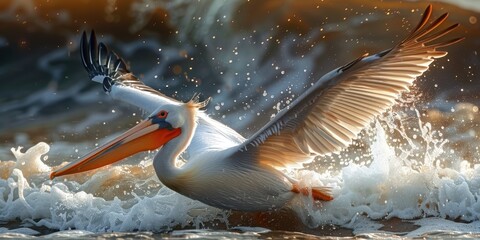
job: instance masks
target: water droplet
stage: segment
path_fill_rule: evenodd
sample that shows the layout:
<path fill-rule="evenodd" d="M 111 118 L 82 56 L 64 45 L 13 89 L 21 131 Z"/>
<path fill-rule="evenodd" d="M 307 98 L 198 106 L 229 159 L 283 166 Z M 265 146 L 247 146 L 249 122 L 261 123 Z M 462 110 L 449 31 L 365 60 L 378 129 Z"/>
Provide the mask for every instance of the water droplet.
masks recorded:
<path fill-rule="evenodd" d="M 477 22 L 477 18 L 474 16 L 470 16 L 469 18 L 469 22 L 472 24 L 476 24 Z"/>

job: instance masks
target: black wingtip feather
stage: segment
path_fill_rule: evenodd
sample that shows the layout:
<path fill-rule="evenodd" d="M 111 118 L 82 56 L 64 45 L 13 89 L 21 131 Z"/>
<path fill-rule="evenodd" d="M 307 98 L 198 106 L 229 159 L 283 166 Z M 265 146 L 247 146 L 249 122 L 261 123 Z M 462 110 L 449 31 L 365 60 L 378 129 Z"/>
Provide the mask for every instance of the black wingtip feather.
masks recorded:
<path fill-rule="evenodd" d="M 125 62 L 124 63 L 123 59 L 119 58 L 115 64 L 115 72 L 120 73 L 125 73 L 127 68 Z"/>
<path fill-rule="evenodd" d="M 100 71 L 103 72 L 105 72 L 107 69 L 106 64 L 108 52 L 108 49 L 106 45 L 101 42 L 98 47 L 98 63 L 100 67 Z"/>
<path fill-rule="evenodd" d="M 130 72 L 128 67 L 124 61 L 113 51 L 109 51 L 107 46 L 101 42 L 97 44 L 97 39 L 94 31 L 92 30 L 89 38 L 84 30 L 82 34 L 80 46 L 80 54 L 82 63 L 85 68 L 89 74 L 91 80 L 97 76 L 104 76 L 103 85 L 105 91 L 109 91 L 116 78 L 126 73 Z"/>
<path fill-rule="evenodd" d="M 105 77 L 102 82 L 103 88 L 105 92 L 110 92 L 112 86 L 114 81 L 109 77 Z"/>
<path fill-rule="evenodd" d="M 89 59 L 91 64 L 92 62 L 92 66 L 94 70 L 98 71 L 99 69 L 96 68 L 95 60 L 97 57 L 97 42 L 95 34 L 96 33 L 92 30 L 90 35 L 89 46 Z"/>
<path fill-rule="evenodd" d="M 114 53 L 113 52 L 109 52 L 107 57 L 106 66 L 106 75 L 110 75 L 111 73 L 110 69 L 111 69 L 110 67 L 113 61 L 112 62 L 114 55 Z"/>
<path fill-rule="evenodd" d="M 80 46 L 80 53 L 83 66 L 87 69 L 88 72 L 89 68 L 90 70 L 89 63 L 87 60 L 88 56 L 86 50 L 87 48 L 88 50 L 88 44 L 86 32 L 84 31 L 82 35 Z"/>

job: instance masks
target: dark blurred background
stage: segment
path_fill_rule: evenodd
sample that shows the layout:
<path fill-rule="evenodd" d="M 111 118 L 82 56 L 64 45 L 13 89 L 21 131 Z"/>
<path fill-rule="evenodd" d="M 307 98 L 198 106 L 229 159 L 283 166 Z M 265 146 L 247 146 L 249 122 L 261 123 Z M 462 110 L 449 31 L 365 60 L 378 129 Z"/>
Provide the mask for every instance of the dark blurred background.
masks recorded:
<path fill-rule="evenodd" d="M 124 58 L 131 66 L 132 71 L 146 83 L 166 94 L 185 101 L 198 91 L 205 97 L 214 97 L 207 110 L 214 118 L 219 119 L 246 136 L 261 127 L 271 116 L 325 73 L 352 60 L 365 53 L 375 53 L 388 48 L 401 41 L 418 22 L 427 4 L 433 4 L 434 17 L 446 12 L 451 13 L 446 25 L 457 23 L 462 24 L 451 36 L 466 36 L 464 42 L 448 47 L 449 55 L 435 62 L 430 70 L 418 80 L 415 88 L 420 100 L 417 104 L 448 113 L 460 102 L 468 102 L 478 107 L 480 86 L 480 4 L 475 1 L 362 1 L 358 0 L 290 1 L 269 0 L 229 1 L 210 0 L 202 1 L 172 0 L 156 1 L 124 0 L 82 0 L 72 1 L 50 0 L 0 0 L 0 155 L 0 159 L 12 159 L 8 149 L 21 145 L 28 147 L 40 141 L 45 141 L 65 153 L 79 151 L 74 145 L 82 143 L 89 147 L 108 135 L 125 129 L 142 117 L 142 111 L 114 102 L 105 95 L 98 84 L 90 81 L 80 61 L 78 49 L 81 32 L 95 30 L 97 37 Z M 72 144 L 65 150 L 63 143 Z"/>

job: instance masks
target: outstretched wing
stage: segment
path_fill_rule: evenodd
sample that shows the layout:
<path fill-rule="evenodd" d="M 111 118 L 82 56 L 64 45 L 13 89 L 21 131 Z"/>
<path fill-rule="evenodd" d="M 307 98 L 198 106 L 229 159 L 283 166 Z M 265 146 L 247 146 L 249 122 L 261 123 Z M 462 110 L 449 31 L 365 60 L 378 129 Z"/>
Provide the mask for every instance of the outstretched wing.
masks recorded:
<path fill-rule="evenodd" d="M 81 41 L 80 48 L 82 62 L 89 75 L 92 80 L 103 84 L 103 90 L 115 99 L 129 103 L 143 109 L 149 113 L 153 112 L 159 107 L 166 104 L 179 103 L 175 99 L 168 97 L 146 85 L 131 73 L 128 67 L 122 59 L 115 53 L 111 51 L 102 43 L 97 44 L 95 33 L 92 31 L 89 42 L 84 31 Z M 237 145 L 245 141 L 243 137 L 232 129 L 215 120 L 210 118 L 205 113 L 200 112 L 198 116 L 198 126 L 193 137 L 192 142 L 186 151 L 189 155 L 193 156 L 197 155 L 206 149 L 220 149 L 229 146 Z"/>
<path fill-rule="evenodd" d="M 454 30 L 459 24 L 453 25 L 442 30 L 436 30 L 447 19 L 447 13 L 427 25 L 431 15 L 432 9 L 431 4 L 426 10 L 420 23 L 401 43 L 390 49 L 371 56 L 364 55 L 348 64 L 332 71 L 324 76 L 306 92 L 285 109 L 278 113 L 276 117 L 247 141 L 243 147 L 250 151 L 255 151 L 260 162 L 280 169 L 307 162 L 317 155 L 326 155 L 338 152 L 349 145 L 359 132 L 371 122 L 373 118 L 392 106 L 402 92 L 408 91 L 414 80 L 426 71 L 434 59 L 445 56 L 448 52 L 437 50 L 460 41 L 464 38 L 457 38 L 445 41 L 434 41 Z"/>
<path fill-rule="evenodd" d="M 82 62 L 90 77 L 93 81 L 101 83 L 105 92 L 112 96 L 115 99 L 123 101 L 141 108 L 150 113 L 154 111 L 159 105 L 168 103 L 177 102 L 177 100 L 170 98 L 146 85 L 130 72 L 129 68 L 122 58 L 118 56 L 115 52 L 109 51 L 106 45 L 102 43 L 97 44 L 97 39 L 93 30 L 88 41 L 87 34 L 83 32 L 80 45 L 80 51 Z"/>

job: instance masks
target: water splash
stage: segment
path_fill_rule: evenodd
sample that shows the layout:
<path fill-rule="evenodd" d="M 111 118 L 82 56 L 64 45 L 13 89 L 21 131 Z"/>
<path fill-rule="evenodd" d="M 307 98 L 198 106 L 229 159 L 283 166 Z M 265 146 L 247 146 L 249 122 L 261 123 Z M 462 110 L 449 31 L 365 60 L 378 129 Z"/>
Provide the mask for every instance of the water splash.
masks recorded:
<path fill-rule="evenodd" d="M 221 211 L 207 206 L 197 201 L 192 200 L 175 193 L 167 188 L 159 187 L 156 192 L 149 194 L 145 192 L 141 195 L 137 195 L 133 189 L 129 194 L 130 198 L 125 197 L 121 199 L 115 196 L 112 200 L 106 200 L 113 194 L 117 194 L 119 181 L 128 181 L 137 174 L 136 186 L 147 188 L 147 179 L 140 177 L 146 173 L 138 170 L 138 166 L 116 166 L 105 172 L 98 171 L 88 176 L 92 179 L 85 181 L 85 177 L 73 178 L 60 182 L 47 180 L 50 169 L 39 158 L 48 152 L 49 146 L 45 143 L 39 143 L 23 153 L 18 149 L 13 151 L 18 162 L 10 165 L 12 169 L 11 174 L 7 179 L 0 179 L 0 191 L 4 197 L 0 199 L 0 221 L 14 221 L 18 219 L 25 223 L 61 230 L 78 229 L 95 232 L 125 231 L 144 230 L 160 232 L 179 226 L 184 227 L 190 225 L 201 227 L 203 222 L 225 217 Z M 99 197 L 94 195 L 106 195 Z M 103 185 L 107 188 L 98 187 Z"/>
<path fill-rule="evenodd" d="M 310 185 L 321 184 L 334 187 L 335 201 L 322 204 L 321 209 L 306 202 L 293 207 L 305 223 L 312 227 L 331 223 L 356 229 L 356 233 L 361 233 L 363 229 L 377 229 L 383 225 L 368 220 L 388 219 L 394 217 L 405 219 L 414 219 L 434 217 L 451 220 L 471 222 L 480 220 L 480 201 L 479 197 L 480 169 L 478 164 L 473 164 L 455 155 L 451 155 L 447 140 L 442 139 L 439 131 L 432 130 L 431 124 L 422 122 L 418 111 L 414 110 L 414 117 L 403 118 L 398 114 L 389 113 L 376 123 L 372 129 L 374 134 L 370 136 L 373 140 L 370 146 L 372 162 L 368 165 L 353 163 L 336 173 L 315 174 L 310 171 L 301 172 L 299 177 L 309 179 Z M 403 141 L 392 141 L 396 132 Z M 411 137 L 413 129 L 419 132 L 419 136 Z M 446 161 L 450 164 L 440 164 Z M 411 125 L 416 122 L 416 126 Z"/>
<path fill-rule="evenodd" d="M 309 170 L 303 170 L 291 173 L 307 186 L 330 186 L 336 199 L 330 202 L 314 203 L 309 198 L 299 197 L 290 206 L 306 225 L 312 228 L 327 224 L 339 225 L 353 229 L 355 233 L 370 232 L 378 229 L 383 225 L 373 220 L 397 217 L 403 219 L 419 219 L 437 217 L 447 221 L 456 220 L 471 222 L 480 220 L 480 169 L 477 165 L 450 154 L 448 143 L 439 131 L 433 130 L 431 124 L 422 122 L 418 111 L 413 109 L 413 116 L 401 112 L 384 114 L 366 133 L 364 141 L 368 142 L 372 159 L 370 165 L 353 162 L 347 166 L 321 173 Z M 9 177 L 0 181 L 0 190 L 3 196 L 0 200 L 0 220 L 9 222 L 19 218 L 24 222 L 53 229 L 79 229 L 93 232 L 118 231 L 163 231 L 177 227 L 193 226 L 200 229 L 206 223 L 216 220 L 228 224 L 228 212 L 209 207 L 201 203 L 182 196 L 162 186 L 153 173 L 150 159 L 139 165 L 123 165 L 110 167 L 109 171 L 93 171 L 82 176 L 71 176 L 62 181 L 48 181 L 49 167 L 41 161 L 41 156 L 47 154 L 49 147 L 46 143 L 40 143 L 23 153 L 19 149 L 12 149 L 17 162 L 1 162 L 11 169 Z"/>

